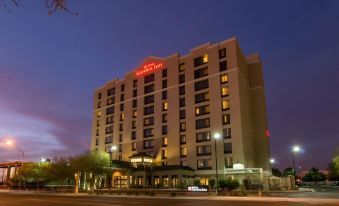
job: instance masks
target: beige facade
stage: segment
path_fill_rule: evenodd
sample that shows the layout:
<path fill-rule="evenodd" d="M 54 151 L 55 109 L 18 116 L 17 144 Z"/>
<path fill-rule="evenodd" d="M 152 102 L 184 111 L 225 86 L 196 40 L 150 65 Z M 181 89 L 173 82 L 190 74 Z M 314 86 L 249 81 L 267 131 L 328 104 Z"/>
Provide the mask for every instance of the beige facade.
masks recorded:
<path fill-rule="evenodd" d="M 124 80 L 114 79 L 95 91 L 91 143 L 91 150 L 112 152 L 112 159 L 127 161 L 130 156 L 137 153 L 144 152 L 155 157 L 156 165 L 182 165 L 192 168 L 197 176 L 208 177 L 215 175 L 215 154 L 217 154 L 218 172 L 222 176 L 227 168 L 232 167 L 233 163 L 239 163 L 251 168 L 262 168 L 266 170 L 270 170 L 269 160 L 270 156 L 269 145 L 269 139 L 266 132 L 268 128 L 267 124 L 265 98 L 262 65 L 258 54 L 244 56 L 235 37 L 215 44 L 205 44 L 191 50 L 189 54 L 182 56 L 174 54 L 164 58 L 154 57 L 149 57 L 136 69 L 126 74 Z M 213 136 L 217 133 L 221 134 L 221 138 L 216 140 L 216 152 L 214 148 L 215 140 Z M 109 149 L 114 145 L 118 146 L 116 152 Z"/>

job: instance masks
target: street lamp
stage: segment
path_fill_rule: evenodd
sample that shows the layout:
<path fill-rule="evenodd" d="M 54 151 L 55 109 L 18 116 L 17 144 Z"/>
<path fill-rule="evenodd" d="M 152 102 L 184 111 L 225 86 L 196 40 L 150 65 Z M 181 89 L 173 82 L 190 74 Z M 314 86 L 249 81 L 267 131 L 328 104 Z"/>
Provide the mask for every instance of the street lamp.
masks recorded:
<path fill-rule="evenodd" d="M 22 155 L 22 166 L 24 162 L 24 158 L 25 156 L 24 151 L 19 148 L 12 140 L 7 140 L 5 143 L 6 145 L 10 147 L 10 146 L 14 145 L 14 146 Z"/>
<path fill-rule="evenodd" d="M 295 144 L 292 148 L 292 158 L 293 168 L 293 172 L 294 176 L 296 175 L 295 160 L 295 154 L 299 153 L 301 149 L 300 146 L 296 145 Z"/>
<path fill-rule="evenodd" d="M 117 147 L 116 145 L 112 145 L 110 149 L 111 153 L 110 162 L 110 166 L 111 180 L 111 187 L 112 185 L 112 180 L 113 176 L 112 173 L 112 157 L 113 151 L 114 151 L 116 155 Z M 116 158 L 115 156 L 114 161 Z M 107 186 L 108 188 L 108 185 Z"/>
<path fill-rule="evenodd" d="M 276 160 L 273 158 L 270 159 L 270 163 L 274 169 L 275 167 L 276 169 Z"/>
<path fill-rule="evenodd" d="M 218 172 L 217 157 L 217 140 L 220 139 L 221 136 L 220 133 L 214 133 L 213 137 L 215 141 L 215 162 L 216 170 L 215 168 L 216 176 L 216 195 L 218 195 Z"/>

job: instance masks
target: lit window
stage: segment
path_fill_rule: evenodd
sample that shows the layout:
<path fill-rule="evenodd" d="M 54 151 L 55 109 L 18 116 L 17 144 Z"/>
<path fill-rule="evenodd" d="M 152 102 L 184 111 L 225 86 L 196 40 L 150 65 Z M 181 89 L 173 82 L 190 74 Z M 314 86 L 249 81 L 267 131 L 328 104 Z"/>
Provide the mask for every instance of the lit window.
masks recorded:
<path fill-rule="evenodd" d="M 203 56 L 203 63 L 207 63 L 208 61 L 208 56 L 209 55 L 205 54 Z"/>
<path fill-rule="evenodd" d="M 182 147 L 181 150 L 181 157 L 186 157 L 187 153 L 186 147 Z"/>
<path fill-rule="evenodd" d="M 120 118 L 121 121 L 125 119 L 125 117 L 124 113 L 121 113 Z"/>
<path fill-rule="evenodd" d="M 168 141 L 167 137 L 164 137 L 163 140 L 163 146 L 167 146 L 168 142 Z"/>
<path fill-rule="evenodd" d="M 136 150 L 136 142 L 133 142 L 132 145 L 132 150 Z"/>
<path fill-rule="evenodd" d="M 222 87 L 221 91 L 221 95 L 224 96 L 225 96 L 229 95 L 229 91 L 228 87 Z"/>
<path fill-rule="evenodd" d="M 135 109 L 133 112 L 133 118 L 137 117 L 137 111 Z"/>
<path fill-rule="evenodd" d="M 166 111 L 168 108 L 168 103 L 167 102 L 163 102 L 163 111 Z"/>
<path fill-rule="evenodd" d="M 229 109 L 230 108 L 229 101 L 227 100 L 223 100 L 222 103 L 222 109 L 225 110 Z"/>
<path fill-rule="evenodd" d="M 162 150 L 162 159 L 167 159 L 167 150 Z"/>
<path fill-rule="evenodd" d="M 198 106 L 196 109 L 196 113 L 197 115 L 200 114 L 200 108 Z"/>
<path fill-rule="evenodd" d="M 221 74 L 221 83 L 227 83 L 228 81 L 228 75 L 227 74 L 223 74 L 222 76 Z"/>
<path fill-rule="evenodd" d="M 101 117 L 101 111 L 98 111 L 97 113 L 97 117 Z"/>

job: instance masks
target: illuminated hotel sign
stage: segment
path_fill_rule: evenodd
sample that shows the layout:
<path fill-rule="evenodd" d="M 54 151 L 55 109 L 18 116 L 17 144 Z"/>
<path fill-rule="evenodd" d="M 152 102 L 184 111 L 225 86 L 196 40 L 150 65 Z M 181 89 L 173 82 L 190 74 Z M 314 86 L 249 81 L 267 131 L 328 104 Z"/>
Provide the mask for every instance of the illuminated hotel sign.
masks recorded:
<path fill-rule="evenodd" d="M 208 192 L 208 186 L 188 186 L 187 189 L 188 192 Z"/>
<path fill-rule="evenodd" d="M 138 69 L 135 74 L 137 75 L 135 76 L 139 76 L 150 73 L 156 70 L 160 69 L 164 67 L 164 64 L 160 62 L 161 63 L 157 62 L 159 63 L 154 62 L 150 62 L 145 64 L 139 68 Z"/>

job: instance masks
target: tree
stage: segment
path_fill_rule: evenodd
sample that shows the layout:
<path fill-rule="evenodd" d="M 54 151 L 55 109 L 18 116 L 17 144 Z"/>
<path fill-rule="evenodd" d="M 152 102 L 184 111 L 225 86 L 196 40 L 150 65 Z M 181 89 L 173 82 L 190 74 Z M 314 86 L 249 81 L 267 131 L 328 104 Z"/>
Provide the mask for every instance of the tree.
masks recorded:
<path fill-rule="evenodd" d="M 338 181 L 339 179 L 339 167 L 337 167 L 335 162 L 333 161 L 329 164 L 329 168 L 328 168 L 330 172 L 329 173 L 329 179 L 332 181 Z"/>
<path fill-rule="evenodd" d="M 211 188 L 214 188 L 216 182 L 215 179 L 209 179 L 208 181 L 208 185 L 209 184 Z"/>
<path fill-rule="evenodd" d="M 61 157 L 59 158 L 54 158 L 54 159 L 50 164 L 49 170 L 48 173 L 50 174 L 53 179 L 53 181 L 60 182 L 62 183 L 62 186 L 66 185 L 67 182 L 74 179 L 74 170 L 70 164 L 69 158 Z"/>
<path fill-rule="evenodd" d="M 238 188 L 239 186 L 239 182 L 237 180 L 227 179 L 220 179 L 218 182 L 218 187 L 222 189 L 222 190 L 226 189 L 229 193 L 231 196 L 232 191 Z"/>
<path fill-rule="evenodd" d="M 310 181 L 314 181 L 315 185 L 316 185 L 318 181 L 324 181 L 326 178 L 324 174 L 320 172 L 319 171 L 318 169 L 313 167 L 303 178 L 303 181 L 309 182 Z"/>
<path fill-rule="evenodd" d="M 272 168 L 272 174 L 277 177 L 281 177 L 282 175 L 281 171 L 277 168 Z"/>
<path fill-rule="evenodd" d="M 295 174 L 294 169 L 290 167 L 289 167 L 285 169 L 283 173 L 283 176 L 290 176 L 288 175 L 294 176 Z"/>
<path fill-rule="evenodd" d="M 196 179 L 193 181 L 193 185 L 195 186 L 199 186 L 200 184 L 200 180 Z"/>

